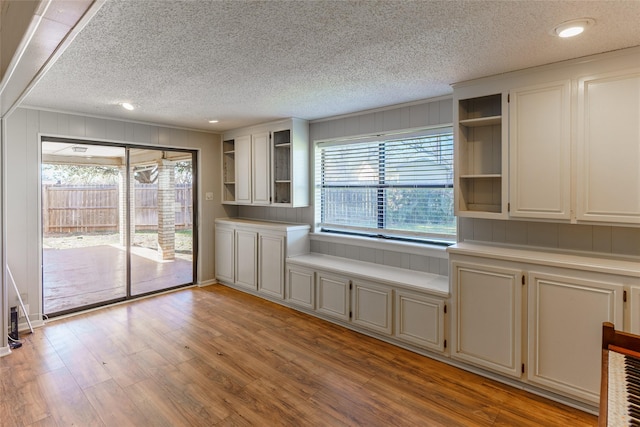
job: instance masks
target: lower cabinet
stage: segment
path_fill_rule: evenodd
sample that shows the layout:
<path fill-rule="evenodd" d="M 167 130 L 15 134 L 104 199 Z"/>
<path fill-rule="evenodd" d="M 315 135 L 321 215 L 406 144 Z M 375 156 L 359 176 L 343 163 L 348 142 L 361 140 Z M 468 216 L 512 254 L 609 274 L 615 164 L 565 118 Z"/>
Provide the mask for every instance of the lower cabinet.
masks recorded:
<path fill-rule="evenodd" d="M 346 277 L 324 272 L 319 270 L 316 274 L 316 298 L 317 304 L 316 311 L 327 316 L 344 321 L 350 321 L 350 280 Z"/>
<path fill-rule="evenodd" d="M 488 248 L 468 243 L 450 247 L 452 300 L 451 337 L 451 357 L 501 374 L 510 376 L 543 389 L 590 404 L 598 404 L 600 388 L 602 327 L 603 322 L 611 322 L 620 330 L 633 329 L 633 322 L 625 321 L 625 300 L 627 292 L 640 282 L 640 267 L 637 263 L 506 248 Z M 631 310 L 629 318 L 640 319 L 640 310 Z"/>
<path fill-rule="evenodd" d="M 392 315 L 393 311 L 393 289 L 387 286 L 370 282 L 358 280 L 352 281 L 352 322 L 358 325 L 386 335 L 391 335 L 393 331 Z"/>
<path fill-rule="evenodd" d="M 522 299 L 521 283 L 522 271 L 515 269 L 501 268 L 469 263 L 453 262 L 451 270 L 452 274 L 453 318 L 451 356 L 513 377 L 521 377 L 521 351 Z"/>
<path fill-rule="evenodd" d="M 602 323 L 606 321 L 623 326 L 623 296 L 624 288 L 622 284 L 609 283 L 603 280 L 595 281 L 575 277 L 531 271 L 528 275 L 529 295 L 528 308 L 529 312 L 528 329 L 529 354 L 527 376 L 528 380 L 540 386 L 585 400 L 595 402 L 599 400 L 601 359 Z"/>
<path fill-rule="evenodd" d="M 293 305 L 312 310 L 315 309 L 315 273 L 313 269 L 297 266 L 287 265 L 286 278 L 286 301 Z"/>
<path fill-rule="evenodd" d="M 221 282 L 248 291 L 258 293 L 273 299 L 285 299 L 285 261 L 287 256 L 300 255 L 309 251 L 308 224 L 291 224 L 243 219 L 224 218 L 215 220 L 215 257 L 216 279 Z"/>
<path fill-rule="evenodd" d="M 235 230 L 235 284 L 240 286 L 255 290 L 257 287 L 257 270 L 258 248 L 258 232 L 249 230 Z"/>
<path fill-rule="evenodd" d="M 394 341 L 433 351 L 444 352 L 446 347 L 445 326 L 446 296 L 437 296 L 430 294 L 428 288 L 423 292 L 409 289 L 375 280 L 365 280 L 361 276 L 332 271 L 323 266 L 323 269 L 313 267 L 312 262 L 304 264 L 299 260 L 293 261 L 288 259 L 286 271 L 286 302 L 292 305 L 310 310 L 327 319 L 332 319 L 380 334 Z M 367 269 L 358 262 L 353 261 L 354 270 Z"/>
<path fill-rule="evenodd" d="M 404 290 L 395 290 L 395 321 L 394 334 L 397 339 L 424 348 L 441 352 L 445 351 L 445 328 L 444 323 L 445 301 L 441 298 L 436 298 L 415 292 Z"/>
<path fill-rule="evenodd" d="M 283 267 L 285 264 L 285 237 L 281 235 L 261 233 L 259 237 L 259 253 L 260 255 L 258 265 L 258 291 L 283 300 L 285 291 L 284 286 L 285 281 L 284 276 L 285 273 Z"/>

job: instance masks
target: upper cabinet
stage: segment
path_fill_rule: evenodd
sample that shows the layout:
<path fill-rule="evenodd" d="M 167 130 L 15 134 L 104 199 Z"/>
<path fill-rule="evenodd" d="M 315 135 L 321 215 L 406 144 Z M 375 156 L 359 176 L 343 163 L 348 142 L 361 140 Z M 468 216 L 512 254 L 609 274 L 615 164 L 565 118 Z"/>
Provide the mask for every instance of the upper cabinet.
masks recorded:
<path fill-rule="evenodd" d="M 509 109 L 510 183 L 510 215 L 514 217 L 557 219 L 570 219 L 570 150 L 571 84 L 569 79 L 558 82 L 514 89 L 510 91 Z"/>
<path fill-rule="evenodd" d="M 454 85 L 454 122 L 456 157 L 456 214 L 460 216 L 495 219 L 528 219 L 577 223 L 640 224 L 640 126 L 640 69 L 638 63 L 640 47 L 494 76 Z"/>
<path fill-rule="evenodd" d="M 290 119 L 227 132 L 223 137 L 222 150 L 222 171 L 223 177 L 222 202 L 226 204 L 241 204 L 292 207 L 303 207 L 309 205 L 309 140 L 308 121 L 293 118 Z"/>
<path fill-rule="evenodd" d="M 506 110 L 507 94 L 499 93 L 474 97 L 465 97 L 463 92 L 462 97 L 454 99 L 454 105 L 458 105 L 454 113 L 454 119 L 458 124 L 454 130 L 455 136 L 455 181 L 456 185 L 455 202 L 456 215 L 484 218 L 507 218 L 507 181 L 505 176 L 507 169 L 507 122 L 503 114 Z"/>
<path fill-rule="evenodd" d="M 602 74 L 580 79 L 578 109 L 577 216 L 577 220 L 631 223 L 640 224 L 640 68 L 633 71 Z"/>

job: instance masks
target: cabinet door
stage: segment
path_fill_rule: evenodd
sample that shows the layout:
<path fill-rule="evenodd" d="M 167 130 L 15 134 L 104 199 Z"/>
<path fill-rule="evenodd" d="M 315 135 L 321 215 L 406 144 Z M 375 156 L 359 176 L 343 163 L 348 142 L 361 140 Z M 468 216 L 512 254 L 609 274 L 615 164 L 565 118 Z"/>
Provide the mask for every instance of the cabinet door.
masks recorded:
<path fill-rule="evenodd" d="M 625 330 L 633 334 L 640 335 L 640 286 L 632 286 L 630 289 L 629 317 L 629 325 L 625 326 Z"/>
<path fill-rule="evenodd" d="M 234 230 L 230 228 L 215 226 L 215 269 L 216 279 L 232 283 L 234 282 Z"/>
<path fill-rule="evenodd" d="M 559 219 L 570 219 L 570 211 L 570 80 L 555 83 L 516 89 L 510 92 L 510 115 L 509 119 L 510 137 L 510 216 L 517 217 Z"/>
<path fill-rule="evenodd" d="M 317 274 L 316 292 L 317 312 L 340 320 L 347 321 L 350 319 L 349 305 L 350 281 L 348 278 L 341 276 L 318 271 Z"/>
<path fill-rule="evenodd" d="M 384 285 L 358 280 L 354 280 L 352 284 L 352 319 L 353 323 L 384 334 L 391 335 L 393 330 L 392 320 L 393 296 L 392 289 Z"/>
<path fill-rule="evenodd" d="M 444 351 L 444 300 L 435 298 L 425 295 L 404 290 L 397 290 L 395 301 L 395 337 L 411 344 L 432 350 L 440 351 Z"/>
<path fill-rule="evenodd" d="M 295 265 L 288 265 L 287 269 L 286 284 L 287 289 L 286 294 L 286 299 L 289 303 L 309 309 L 315 309 L 315 303 L 314 280 L 315 275 L 313 270 Z"/>
<path fill-rule="evenodd" d="M 514 377 L 521 377 L 522 292 L 521 288 L 522 272 L 518 270 L 456 262 L 452 262 L 453 308 L 452 331 L 452 357 Z"/>
<path fill-rule="evenodd" d="M 242 230 L 236 230 L 235 237 L 236 241 L 235 250 L 235 272 L 236 284 L 242 286 L 255 290 L 257 287 L 257 232 Z"/>
<path fill-rule="evenodd" d="M 269 132 L 264 132 L 258 134 L 252 135 L 252 159 L 253 163 L 252 168 L 252 200 L 253 204 L 270 204 L 270 183 L 271 179 L 270 172 L 270 155 Z"/>
<path fill-rule="evenodd" d="M 623 314 L 623 286 L 618 284 L 584 280 L 579 278 L 554 275 L 536 272 L 529 272 L 528 324 L 529 356 L 527 376 L 531 382 L 555 391 L 594 403 L 599 401 L 601 362 L 601 345 L 602 323 L 606 321 L 622 326 Z"/>
<path fill-rule="evenodd" d="M 633 223 L 640 223 L 640 168 L 637 163 L 640 158 L 640 127 L 638 123 L 640 115 L 640 70 L 635 72 L 591 77 L 580 80 L 579 87 L 577 204 L 577 216 L 579 220 Z"/>
<path fill-rule="evenodd" d="M 251 203 L 252 191 L 251 186 L 252 178 L 251 136 L 243 136 L 235 139 L 235 180 L 236 202 L 239 203 L 247 204 Z"/>
<path fill-rule="evenodd" d="M 284 271 L 285 249 L 285 237 L 282 235 L 261 234 L 259 236 L 259 251 L 258 255 L 259 263 L 259 270 L 258 291 L 280 299 L 284 299 Z"/>

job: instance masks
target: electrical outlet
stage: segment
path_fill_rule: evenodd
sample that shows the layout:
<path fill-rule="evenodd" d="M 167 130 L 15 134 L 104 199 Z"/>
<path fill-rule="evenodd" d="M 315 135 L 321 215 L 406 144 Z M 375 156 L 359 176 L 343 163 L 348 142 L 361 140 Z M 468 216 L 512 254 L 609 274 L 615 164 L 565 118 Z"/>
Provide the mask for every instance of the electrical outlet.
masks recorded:
<path fill-rule="evenodd" d="M 206 192 L 205 195 L 205 199 L 208 201 L 210 201 L 214 199 L 214 195 L 213 192 Z"/>
<path fill-rule="evenodd" d="M 23 311 L 21 306 L 19 306 L 19 318 L 25 318 L 27 317 Z M 29 304 L 24 304 L 25 308 L 28 314 L 30 312 L 29 308 Z"/>

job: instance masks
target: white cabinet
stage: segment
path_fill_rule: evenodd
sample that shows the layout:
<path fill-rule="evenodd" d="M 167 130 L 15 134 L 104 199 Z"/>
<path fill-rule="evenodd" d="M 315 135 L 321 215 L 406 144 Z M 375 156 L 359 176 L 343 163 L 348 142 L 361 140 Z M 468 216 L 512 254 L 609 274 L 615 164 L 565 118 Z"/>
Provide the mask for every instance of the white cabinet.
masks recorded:
<path fill-rule="evenodd" d="M 303 254 L 309 252 L 309 241 L 308 236 L 309 226 L 305 224 L 292 224 L 235 218 L 215 219 L 216 265 L 216 279 L 222 283 L 271 298 L 281 300 L 285 298 L 285 261 L 287 257 Z"/>
<path fill-rule="evenodd" d="M 592 76 L 579 80 L 578 145 L 577 214 L 578 220 L 631 223 L 640 224 L 640 125 L 640 69 L 629 72 L 613 73 Z"/>
<path fill-rule="evenodd" d="M 394 336 L 400 340 L 417 346 L 441 352 L 445 351 L 445 330 L 444 323 L 445 301 L 441 298 L 436 298 L 420 293 L 401 289 L 395 291 L 395 317 Z"/>
<path fill-rule="evenodd" d="M 602 323 L 606 321 L 623 327 L 623 285 L 600 280 L 596 282 L 577 277 L 569 271 L 565 272 L 567 276 L 533 271 L 529 273 L 528 332 L 529 352 L 527 377 L 531 382 L 554 391 L 558 391 L 586 401 L 598 402 L 600 386 Z"/>
<path fill-rule="evenodd" d="M 447 277 L 427 273 L 321 254 L 310 253 L 287 259 L 287 290 L 286 301 L 293 306 L 311 309 L 320 316 L 361 331 L 366 330 L 383 336 L 387 339 L 400 343 L 443 353 L 446 347 L 445 326 L 446 302 L 449 296 Z"/>
<path fill-rule="evenodd" d="M 257 268 L 258 252 L 257 247 L 258 235 L 257 231 L 240 229 L 235 231 L 235 284 L 252 289 L 256 289 L 257 283 Z"/>
<path fill-rule="evenodd" d="M 215 271 L 218 279 L 234 282 L 235 272 L 235 235 L 233 227 L 216 226 L 215 233 Z"/>
<path fill-rule="evenodd" d="M 453 302 L 452 313 L 452 357 L 514 377 L 521 377 L 521 342 L 522 308 L 522 273 L 519 269 L 500 268 L 482 264 L 475 264 L 460 262 L 451 262 L 451 277 Z"/>
<path fill-rule="evenodd" d="M 452 357 L 520 380 L 542 389 L 590 404 L 597 404 L 599 397 L 602 327 L 603 322 L 611 322 L 620 330 L 639 330 L 640 311 L 636 305 L 640 302 L 640 263 L 631 259 L 591 257 L 576 253 L 544 252 L 509 246 L 459 243 L 448 248 L 451 262 L 452 308 Z M 630 313 L 625 316 L 625 304 L 630 305 Z M 631 290 L 631 301 L 625 303 Z"/>
<path fill-rule="evenodd" d="M 258 270 L 259 276 L 258 285 L 258 291 L 280 299 L 284 299 L 284 271 L 283 267 L 285 262 L 285 236 L 276 234 L 260 233 L 259 238 L 259 266 Z"/>
<path fill-rule="evenodd" d="M 391 335 L 393 331 L 393 319 L 392 315 L 393 305 L 393 289 L 384 285 L 362 280 L 354 280 L 352 283 L 352 321 L 353 323 L 383 334 Z"/>
<path fill-rule="evenodd" d="M 509 115 L 510 143 L 510 216 L 517 217 L 555 219 L 570 219 L 570 167 L 571 83 L 569 79 L 557 82 L 514 89 L 510 91 Z"/>
<path fill-rule="evenodd" d="M 321 271 L 316 272 L 316 300 L 317 304 L 316 311 L 327 316 L 335 318 L 344 321 L 349 321 L 350 317 L 350 278 Z"/>
<path fill-rule="evenodd" d="M 287 264 L 286 277 L 286 301 L 291 304 L 312 310 L 315 309 L 315 273 L 313 269 L 303 267 L 291 264 Z"/>
<path fill-rule="evenodd" d="M 309 130 L 308 121 L 293 118 L 285 120 L 229 131 L 224 134 L 222 146 L 222 202 L 226 204 L 242 204 L 290 207 L 303 207 L 309 205 Z"/>

